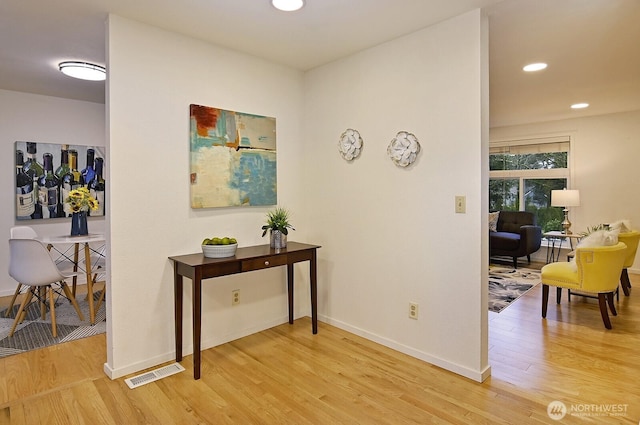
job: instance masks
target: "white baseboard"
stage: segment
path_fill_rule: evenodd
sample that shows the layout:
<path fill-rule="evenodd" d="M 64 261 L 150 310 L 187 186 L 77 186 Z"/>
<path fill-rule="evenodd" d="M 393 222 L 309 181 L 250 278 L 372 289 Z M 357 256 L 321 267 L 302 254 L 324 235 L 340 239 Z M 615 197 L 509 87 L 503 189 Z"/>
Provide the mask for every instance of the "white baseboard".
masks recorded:
<path fill-rule="evenodd" d="M 155 367 L 163 363 L 171 362 L 175 362 L 176 352 L 174 350 L 124 366 L 114 368 L 106 362 L 103 368 L 106 375 L 111 379 L 117 379 L 127 375 L 137 373 L 143 370 Z M 288 315 L 260 325 L 223 336 L 224 337 L 202 339 L 201 344 L 201 350 L 205 350 L 256 333 L 288 322 Z M 183 357 L 193 354 L 193 343 L 187 345 L 183 345 Z"/>
<path fill-rule="evenodd" d="M 132 364 L 125 367 L 115 369 L 105 362 L 103 368 L 106 375 L 112 380 L 150 368 L 154 367 L 163 363 L 175 361 L 175 351 L 170 353 L 166 353 L 162 355 L 147 359 L 145 361 Z"/>
<path fill-rule="evenodd" d="M 473 370 L 468 368 L 401 344 L 391 340 L 339 321 L 323 316 L 319 316 L 319 320 L 326 323 L 413 357 L 478 382 L 484 382 L 491 374 L 491 367 L 488 366 L 482 370 Z M 175 350 L 139 362 L 115 369 L 106 363 L 104 365 L 104 372 L 111 379 L 115 379 L 147 369 L 152 368 L 164 363 L 175 361 Z M 211 338 L 202 341 L 202 351 L 261 331 L 288 322 L 288 316 L 262 326 L 244 330 L 240 332 L 228 335 L 222 338 Z M 183 356 L 191 355 L 193 351 L 193 345 L 183 346 Z"/>
<path fill-rule="evenodd" d="M 440 358 L 404 345 L 391 340 L 339 321 L 323 316 L 319 316 L 319 320 L 382 345 L 447 370 L 481 383 L 491 375 L 491 367 L 488 366 L 482 370 L 474 370 Z"/>

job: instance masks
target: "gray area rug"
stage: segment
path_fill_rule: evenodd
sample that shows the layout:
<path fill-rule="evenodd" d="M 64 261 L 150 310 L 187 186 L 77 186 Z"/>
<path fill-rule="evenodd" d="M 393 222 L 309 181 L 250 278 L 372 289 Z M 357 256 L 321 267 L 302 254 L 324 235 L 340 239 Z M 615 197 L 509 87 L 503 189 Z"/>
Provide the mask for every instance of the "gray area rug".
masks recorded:
<path fill-rule="evenodd" d="M 81 321 L 69 300 L 62 296 L 57 297 L 55 309 L 58 335 L 55 339 L 52 334 L 50 318 L 48 308 L 45 320 L 41 320 L 39 303 L 33 302 L 27 309 L 27 314 L 23 323 L 17 326 L 16 331 L 12 337 L 8 336 L 21 300 L 24 295 L 18 298 L 9 316 L 5 317 L 6 307 L 0 310 L 0 358 L 56 344 L 105 333 L 106 329 L 106 322 L 105 303 L 101 303 L 100 309 L 96 313 L 96 324 L 91 326 L 89 322 L 89 308 L 87 299 L 84 295 L 80 295 L 77 300 L 85 319 Z M 99 298 L 100 292 L 95 292 L 94 297 L 95 302 Z"/>
<path fill-rule="evenodd" d="M 541 282 L 540 271 L 533 269 L 521 268 L 515 269 L 502 266 L 498 266 L 490 265 L 488 283 L 489 289 L 488 304 L 489 310 L 498 313 L 503 310 L 516 300 Z"/>

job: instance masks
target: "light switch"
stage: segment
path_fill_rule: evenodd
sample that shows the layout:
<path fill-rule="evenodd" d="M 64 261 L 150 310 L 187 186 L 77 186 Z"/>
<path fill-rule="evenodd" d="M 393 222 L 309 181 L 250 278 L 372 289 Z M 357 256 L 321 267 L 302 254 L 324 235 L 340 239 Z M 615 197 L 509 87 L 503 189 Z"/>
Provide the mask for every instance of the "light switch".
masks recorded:
<path fill-rule="evenodd" d="M 455 212 L 458 213 L 466 213 L 466 197 L 464 196 L 455 196 Z"/>

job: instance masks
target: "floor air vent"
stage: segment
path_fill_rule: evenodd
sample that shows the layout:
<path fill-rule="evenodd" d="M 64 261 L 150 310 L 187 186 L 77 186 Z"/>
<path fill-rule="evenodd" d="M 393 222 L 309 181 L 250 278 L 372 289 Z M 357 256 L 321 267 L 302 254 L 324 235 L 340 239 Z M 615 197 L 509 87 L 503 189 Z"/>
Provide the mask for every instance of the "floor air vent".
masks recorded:
<path fill-rule="evenodd" d="M 125 379 L 126 384 L 128 385 L 130 389 L 133 389 L 151 382 L 153 382 L 168 376 L 181 372 L 186 369 L 178 363 L 173 363 L 173 364 L 165 366 L 161 368 L 151 371 L 142 374 L 131 378 Z"/>

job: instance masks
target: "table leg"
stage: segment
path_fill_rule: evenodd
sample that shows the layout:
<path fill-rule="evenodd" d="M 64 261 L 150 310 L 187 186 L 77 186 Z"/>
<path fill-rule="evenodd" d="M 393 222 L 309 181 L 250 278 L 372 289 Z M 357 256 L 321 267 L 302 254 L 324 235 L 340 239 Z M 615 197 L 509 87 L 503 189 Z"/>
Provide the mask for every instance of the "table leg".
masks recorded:
<path fill-rule="evenodd" d="M 201 371 L 201 281 L 202 273 L 200 269 L 196 267 L 193 280 L 193 291 L 192 295 L 193 307 L 192 317 L 193 333 L 193 357 L 194 379 L 200 379 Z"/>
<path fill-rule="evenodd" d="M 93 325 L 95 324 L 95 314 L 93 294 L 93 280 L 91 268 L 91 256 L 89 244 L 87 241 L 84 245 L 85 261 L 85 265 L 87 280 L 87 295 L 89 307 L 90 319 L 90 324 Z"/>
<path fill-rule="evenodd" d="M 550 237 L 551 246 L 547 245 L 547 264 L 559 261 L 559 258 L 563 244 L 564 238 L 560 237 Z M 557 250 L 556 249 L 556 242 L 558 243 Z"/>
<path fill-rule="evenodd" d="M 294 323 L 294 311 L 293 313 L 294 305 L 294 264 L 287 264 L 287 274 L 288 296 L 288 303 L 289 321 L 290 325 Z"/>
<path fill-rule="evenodd" d="M 310 284 L 311 298 L 312 320 L 312 330 L 313 334 L 317 334 L 318 329 L 317 318 L 317 268 L 316 264 L 317 254 L 315 248 L 312 251 L 312 256 L 310 262 Z"/>
<path fill-rule="evenodd" d="M 79 245 L 80 244 L 76 243 L 74 245 L 74 249 L 73 272 L 77 272 L 78 270 L 79 252 Z M 75 299 L 76 295 L 77 281 L 77 277 L 75 274 L 72 279 L 72 294 Z M 65 258 L 66 256 L 66 252 L 68 251 L 65 251 Z"/>
<path fill-rule="evenodd" d="M 559 241 L 558 251 L 556 257 L 555 261 L 558 263 L 561 252 L 562 247 L 564 240 L 564 238 L 560 238 Z"/>
<path fill-rule="evenodd" d="M 176 363 L 182 361 L 182 350 L 183 328 L 182 322 L 183 314 L 183 276 L 179 274 L 177 268 L 178 268 L 177 264 L 174 264 L 174 308 L 175 330 Z"/>

